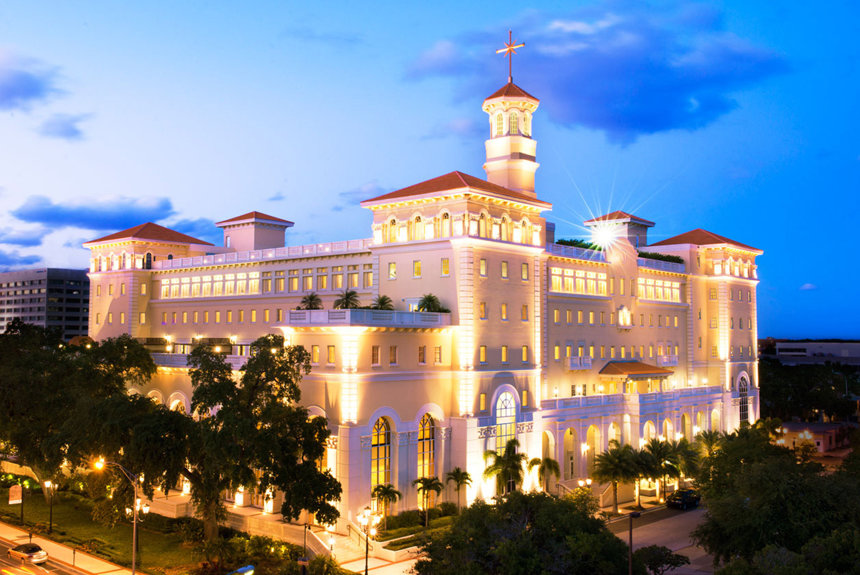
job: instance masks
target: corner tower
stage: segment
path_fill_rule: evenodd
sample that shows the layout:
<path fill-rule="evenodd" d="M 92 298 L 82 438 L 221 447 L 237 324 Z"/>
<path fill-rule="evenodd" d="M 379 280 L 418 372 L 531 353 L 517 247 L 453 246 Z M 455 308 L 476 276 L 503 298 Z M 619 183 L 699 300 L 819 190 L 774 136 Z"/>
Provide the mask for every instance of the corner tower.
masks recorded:
<path fill-rule="evenodd" d="M 486 161 L 483 167 L 490 182 L 527 195 L 536 199 L 535 186 L 535 173 L 539 165 L 536 161 L 536 141 L 532 139 L 532 116 L 539 104 L 539 100 L 529 94 L 512 82 L 509 77 L 509 82 L 485 100 L 482 108 L 489 116 L 491 136 L 485 143 L 486 153 Z"/>

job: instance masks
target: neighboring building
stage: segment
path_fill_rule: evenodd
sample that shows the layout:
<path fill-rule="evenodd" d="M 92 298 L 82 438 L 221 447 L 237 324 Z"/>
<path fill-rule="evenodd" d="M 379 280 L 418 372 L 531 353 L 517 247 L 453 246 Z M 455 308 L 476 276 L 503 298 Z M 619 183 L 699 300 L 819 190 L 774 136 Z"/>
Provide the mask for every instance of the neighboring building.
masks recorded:
<path fill-rule="evenodd" d="M 332 433 L 325 463 L 344 487 L 340 508 L 345 521 L 370 503 L 372 486 L 392 482 L 404 495 L 400 509 L 419 505 L 412 480 L 461 467 L 473 475 L 466 499 L 493 497 L 495 484 L 482 479 L 485 452 L 515 437 L 529 457 L 550 456 L 560 462 L 567 485 L 589 474 L 595 457 L 613 438 L 639 446 L 651 437 L 690 438 L 703 429 L 729 430 L 758 417 L 756 263 L 760 250 L 699 229 L 648 246 L 647 233 L 653 222 L 619 211 L 586 222 L 603 251 L 554 244 L 552 226 L 541 215 L 552 207 L 535 193 L 536 145 L 531 129 L 538 100 L 510 82 L 484 102 L 491 134 L 486 143 L 486 181 L 456 171 L 361 203 L 373 213 L 372 238 L 286 247 L 283 235 L 291 222 L 254 211 L 219 223 L 225 238 L 221 248 L 151 223 L 90 241 L 93 296 L 89 333 L 97 339 L 128 333 L 143 340 L 155 353 L 160 372 L 142 392 L 176 409 L 188 409 L 191 392 L 185 356 L 199 341 L 217 346 L 237 369 L 247 358 L 249 343 L 261 335 L 278 331 L 310 351 L 314 369 L 302 382 L 302 401 L 313 415 L 327 418 Z M 393 299 L 397 311 L 331 310 L 333 300 L 346 289 L 357 291 L 364 306 L 383 294 Z M 415 312 L 421 296 L 434 293 L 451 313 Z M 327 310 L 295 310 L 305 294 L 318 293 Z M 234 494 L 236 503 L 271 508 L 260 495 Z M 533 472 L 526 479 L 526 488 L 539 487 Z"/>
<path fill-rule="evenodd" d="M 794 449 L 805 442 L 814 446 L 819 453 L 827 452 L 838 448 L 850 446 L 850 435 L 857 425 L 847 425 L 843 423 L 836 423 L 814 422 L 810 423 L 793 421 L 782 423 L 782 435 L 775 443 Z"/>
<path fill-rule="evenodd" d="M 779 339 L 773 340 L 769 338 L 763 343 L 768 344 L 768 354 L 762 349 L 763 356 L 773 357 L 785 366 L 823 364 L 827 363 L 847 365 L 860 366 L 860 341 L 856 340 L 791 340 Z"/>
<path fill-rule="evenodd" d="M 47 268 L 0 272 L 0 333 L 4 332 L 8 323 L 16 318 L 35 325 L 60 328 L 66 341 L 76 336 L 86 336 L 88 332 L 89 312 L 89 279 L 86 270 Z"/>

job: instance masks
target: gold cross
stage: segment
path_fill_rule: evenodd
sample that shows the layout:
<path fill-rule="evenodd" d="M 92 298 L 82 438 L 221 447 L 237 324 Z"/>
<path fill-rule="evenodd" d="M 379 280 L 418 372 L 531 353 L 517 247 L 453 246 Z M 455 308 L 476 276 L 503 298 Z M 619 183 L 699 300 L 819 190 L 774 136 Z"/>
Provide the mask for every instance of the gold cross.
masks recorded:
<path fill-rule="evenodd" d="M 512 31 L 509 29 L 509 42 L 504 43 L 505 47 L 496 51 L 497 54 L 502 54 L 509 59 L 509 72 L 508 83 L 512 83 L 512 55 L 516 53 L 516 49 L 519 48 L 524 47 L 524 42 L 522 43 L 515 44 L 512 38 Z"/>

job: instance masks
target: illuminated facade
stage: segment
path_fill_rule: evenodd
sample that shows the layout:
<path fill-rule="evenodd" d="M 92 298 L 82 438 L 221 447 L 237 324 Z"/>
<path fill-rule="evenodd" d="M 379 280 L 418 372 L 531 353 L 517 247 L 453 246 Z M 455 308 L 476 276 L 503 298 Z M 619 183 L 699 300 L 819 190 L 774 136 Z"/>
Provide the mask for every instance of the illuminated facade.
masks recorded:
<path fill-rule="evenodd" d="M 247 358 L 248 344 L 262 334 L 278 332 L 311 351 L 313 370 L 302 382 L 302 400 L 314 416 L 326 417 L 332 433 L 325 463 L 345 488 L 340 508 L 346 521 L 370 503 L 372 486 L 391 482 L 404 494 L 399 510 L 420 505 L 412 480 L 461 468 L 473 475 L 465 499 L 492 497 L 496 485 L 482 479 L 485 452 L 515 437 L 529 457 L 551 456 L 560 462 L 566 484 L 588 475 L 594 458 L 613 438 L 638 446 L 649 437 L 688 438 L 703 429 L 731 429 L 758 416 L 758 381 L 756 369 L 756 257 L 761 251 L 700 229 L 648 246 L 647 231 L 654 223 L 620 211 L 585 222 L 601 251 L 557 244 L 542 214 L 552 207 L 535 195 L 536 145 L 530 129 L 539 101 L 511 82 L 484 101 L 491 134 L 486 144 L 486 181 L 456 171 L 361 203 L 373 212 L 372 238 L 301 246 L 285 246 L 284 234 L 293 223 L 255 211 L 220 223 L 225 241 L 218 247 L 151 223 L 85 243 L 92 250 L 90 335 L 98 339 L 127 332 L 147 343 L 160 367 L 156 377 L 142 392 L 176 409 L 188 409 L 191 392 L 185 355 L 198 341 L 212 344 L 238 368 Z M 331 308 L 343 290 L 355 290 L 365 307 L 384 294 L 394 302 L 395 311 Z M 421 296 L 434 293 L 450 313 L 416 312 Z M 296 310 L 303 298 L 313 292 L 322 299 L 325 310 Z M 683 263 L 654 259 L 654 253 L 678 256 Z M 263 506 L 261 497 L 241 497 L 242 503 Z M 525 488 L 538 488 L 537 478 L 529 475 Z"/>

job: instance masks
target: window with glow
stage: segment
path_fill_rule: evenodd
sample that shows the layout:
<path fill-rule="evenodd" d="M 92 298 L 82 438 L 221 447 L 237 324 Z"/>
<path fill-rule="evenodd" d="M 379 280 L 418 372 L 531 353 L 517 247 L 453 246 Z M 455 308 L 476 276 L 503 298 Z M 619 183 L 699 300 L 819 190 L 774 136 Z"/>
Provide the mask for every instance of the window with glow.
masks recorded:
<path fill-rule="evenodd" d="M 508 441 L 516 437 L 516 405 L 514 396 L 509 392 L 503 392 L 497 399 L 495 407 L 496 433 L 496 451 L 502 454 Z"/>
<path fill-rule="evenodd" d="M 378 485 L 390 484 L 391 432 L 389 423 L 383 418 L 379 418 L 374 425 L 372 433 L 371 450 L 371 490 Z"/>
<path fill-rule="evenodd" d="M 511 112 L 509 118 L 509 134 L 515 135 L 519 133 L 518 120 L 518 116 L 516 112 Z"/>
<path fill-rule="evenodd" d="M 419 424 L 418 443 L 418 455 L 417 478 L 436 476 L 435 467 L 435 424 L 434 420 L 430 414 L 425 414 L 421 419 Z"/>

